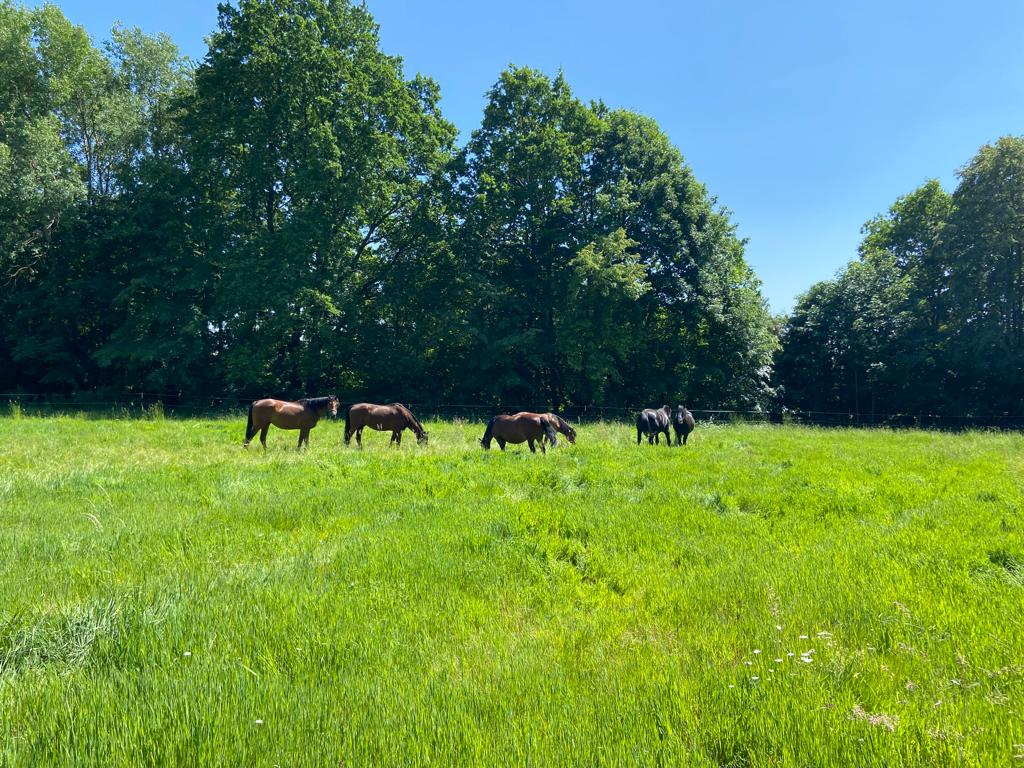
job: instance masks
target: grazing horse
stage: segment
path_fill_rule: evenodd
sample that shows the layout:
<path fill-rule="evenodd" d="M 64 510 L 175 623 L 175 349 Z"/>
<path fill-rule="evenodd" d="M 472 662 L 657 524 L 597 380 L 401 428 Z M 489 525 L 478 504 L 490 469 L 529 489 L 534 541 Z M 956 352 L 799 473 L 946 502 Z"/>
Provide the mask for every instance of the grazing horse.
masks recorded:
<path fill-rule="evenodd" d="M 672 445 L 669 431 L 672 413 L 668 404 L 659 409 L 644 409 L 636 418 L 637 438 L 637 445 L 641 444 L 642 435 L 647 434 L 649 444 L 653 445 L 660 442 L 660 434 L 664 432 L 667 447 Z"/>
<path fill-rule="evenodd" d="M 409 410 L 403 404 L 379 405 L 364 403 L 352 405 L 346 415 L 345 444 L 349 446 L 352 435 L 355 434 L 358 446 L 362 448 L 361 441 L 362 430 L 366 427 L 379 431 L 392 431 L 391 444 L 400 446 L 402 430 L 408 428 L 416 435 L 418 444 L 427 444 L 428 438 L 427 433 Z"/>
<path fill-rule="evenodd" d="M 563 434 L 570 444 L 575 444 L 576 434 L 576 430 L 572 427 L 561 417 L 553 413 L 547 413 L 542 415 L 546 422 L 550 424 L 557 432 Z M 543 439 L 548 439 L 546 433 Z"/>
<path fill-rule="evenodd" d="M 266 450 L 266 437 L 271 425 L 290 430 L 300 429 L 298 448 L 308 444 L 309 432 L 328 411 L 332 417 L 336 417 L 339 401 L 335 395 L 323 397 L 303 399 L 297 402 L 293 402 L 270 399 L 263 399 L 255 401 L 249 406 L 245 440 L 242 446 L 247 448 L 256 433 L 260 431 L 260 442 Z"/>
<path fill-rule="evenodd" d="M 691 412 L 683 405 L 678 405 L 673 417 L 673 426 L 675 433 L 677 446 L 686 444 L 688 436 L 695 428 L 695 421 Z"/>
<path fill-rule="evenodd" d="M 498 415 L 491 419 L 480 443 L 485 450 L 489 450 L 493 438 L 504 452 L 506 443 L 519 444 L 527 442 L 532 453 L 536 452 L 535 443 L 539 444 L 542 453 L 546 453 L 545 446 L 545 438 L 553 446 L 557 444 L 557 435 L 553 420 L 548 419 L 548 414 L 541 414 L 526 412 L 522 412 L 512 415 Z"/>

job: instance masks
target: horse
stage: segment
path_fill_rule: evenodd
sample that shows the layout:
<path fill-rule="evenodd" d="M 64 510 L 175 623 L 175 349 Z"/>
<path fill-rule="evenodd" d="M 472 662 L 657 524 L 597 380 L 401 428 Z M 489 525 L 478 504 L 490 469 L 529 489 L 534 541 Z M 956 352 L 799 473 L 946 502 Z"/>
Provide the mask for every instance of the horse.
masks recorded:
<path fill-rule="evenodd" d="M 266 450 L 266 437 L 271 425 L 288 430 L 300 429 L 298 448 L 308 444 L 309 432 L 327 412 L 336 418 L 339 401 L 335 395 L 322 397 L 308 398 L 293 402 L 270 399 L 261 399 L 253 402 L 249 407 L 245 439 L 243 447 L 247 448 L 256 433 L 260 431 L 260 442 Z"/>
<path fill-rule="evenodd" d="M 575 444 L 576 434 L 576 430 L 572 427 L 561 417 L 553 413 L 546 413 L 541 416 L 559 433 L 563 434 L 570 444 Z M 544 440 L 548 439 L 546 433 L 543 438 Z"/>
<path fill-rule="evenodd" d="M 403 404 L 378 405 L 366 403 L 358 403 L 350 407 L 346 415 L 345 444 L 349 446 L 352 435 L 355 434 L 358 447 L 362 447 L 361 440 L 362 430 L 366 427 L 379 431 L 391 431 L 392 435 L 390 443 L 400 447 L 402 430 L 408 428 L 416 435 L 418 444 L 423 445 L 428 442 L 428 434 L 410 411 Z"/>
<path fill-rule="evenodd" d="M 660 443 L 660 434 L 664 432 L 667 446 L 671 446 L 671 441 L 669 429 L 672 416 L 672 412 L 668 404 L 659 409 L 644 409 L 636 418 L 637 438 L 637 445 L 641 444 L 642 435 L 646 434 L 651 445 Z"/>
<path fill-rule="evenodd" d="M 686 445 L 688 436 L 695 429 L 695 421 L 691 412 L 683 405 L 678 405 L 673 417 L 673 426 L 676 437 L 676 445 Z"/>
<path fill-rule="evenodd" d="M 506 443 L 520 444 L 526 441 L 532 454 L 536 452 L 535 442 L 539 444 L 542 453 L 546 453 L 545 439 L 553 446 L 557 444 L 557 434 L 554 421 L 548 418 L 548 414 L 541 414 L 526 412 L 522 412 L 512 415 L 499 415 L 492 418 L 479 444 L 488 451 L 493 438 L 504 452 Z"/>

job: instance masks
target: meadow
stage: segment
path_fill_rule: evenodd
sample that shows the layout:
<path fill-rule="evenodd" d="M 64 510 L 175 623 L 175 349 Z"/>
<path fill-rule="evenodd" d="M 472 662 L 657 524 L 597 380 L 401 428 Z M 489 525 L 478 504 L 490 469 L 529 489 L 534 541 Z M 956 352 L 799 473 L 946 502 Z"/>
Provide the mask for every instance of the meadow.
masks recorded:
<path fill-rule="evenodd" d="M 1020 764 L 1024 748 L 1024 437 L 1018 434 L 819 429 L 787 426 L 699 425 L 688 448 L 638 447 L 629 424 L 584 424 L 577 443 L 532 456 L 524 446 L 484 453 L 477 444 L 484 424 L 431 423 L 429 447 L 387 448 L 387 436 L 367 431 L 364 451 L 343 448 L 341 422 L 321 422 L 304 453 L 294 450 L 296 434 L 271 430 L 268 451 L 240 448 L 244 419 L 150 419 L 0 418 L 0 765 L 90 765 L 359 766 L 363 765 L 984 766 Z"/>

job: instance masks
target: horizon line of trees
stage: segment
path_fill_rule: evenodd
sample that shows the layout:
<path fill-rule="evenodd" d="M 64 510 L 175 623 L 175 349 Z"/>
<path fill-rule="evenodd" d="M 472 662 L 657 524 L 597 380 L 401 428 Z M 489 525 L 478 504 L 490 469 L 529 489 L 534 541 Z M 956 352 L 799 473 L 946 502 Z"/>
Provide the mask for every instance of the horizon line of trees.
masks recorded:
<path fill-rule="evenodd" d="M 101 49 L 53 5 L 31 11 L 0 0 L 0 280 L 0 391 L 54 392 L 142 390 L 197 395 L 214 392 L 299 394 L 332 391 L 392 398 L 572 405 L 651 400 L 755 406 L 767 402 L 777 334 L 734 225 L 651 118 L 576 99 L 564 77 L 510 66 L 490 90 L 481 123 L 462 147 L 439 108 L 440 88 L 425 76 L 405 77 L 400 59 L 380 52 L 375 22 L 363 5 L 336 0 L 247 0 L 221 6 L 204 61 L 188 63 L 168 38 L 117 26 Z"/>
<path fill-rule="evenodd" d="M 193 398 L 226 393 L 302 396 L 322 392 L 414 401 L 549 404 L 555 407 L 674 402 L 703 407 L 991 414 L 1024 412 L 1021 243 L 1024 239 L 1024 139 L 1004 138 L 966 165 L 952 196 L 931 181 L 867 225 L 859 259 L 832 280 L 811 287 L 788 318 L 772 318 L 733 222 L 652 118 L 577 99 L 563 76 L 510 66 L 490 89 L 480 125 L 463 145 L 440 110 L 440 88 L 426 76 L 405 77 L 401 59 L 381 52 L 375 23 L 365 7 L 345 0 L 248 0 L 222 5 L 204 60 L 190 63 L 167 37 L 117 25 L 100 48 L 53 4 L 31 10 L 0 0 L 0 378 L 0 390 L 53 393 L 148 391 Z"/>
<path fill-rule="evenodd" d="M 989 417 L 1024 416 L 1024 137 L 1004 137 L 987 146 L 959 170 L 957 188 L 950 194 L 934 179 L 896 201 L 888 211 L 865 224 L 858 257 L 833 279 L 817 283 L 801 296 L 782 328 L 774 378 L 780 399 L 790 406 L 801 410 L 842 411 L 864 415 L 896 413 Z"/>

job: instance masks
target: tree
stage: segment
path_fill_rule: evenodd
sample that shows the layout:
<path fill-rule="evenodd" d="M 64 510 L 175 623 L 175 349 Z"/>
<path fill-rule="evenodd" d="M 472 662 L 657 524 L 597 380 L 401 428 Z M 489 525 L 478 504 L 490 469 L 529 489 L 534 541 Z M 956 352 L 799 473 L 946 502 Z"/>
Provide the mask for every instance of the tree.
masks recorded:
<path fill-rule="evenodd" d="M 463 225 L 456 249 L 474 286 L 468 323 L 473 332 L 471 367 L 464 379 L 476 382 L 473 395 L 520 402 L 593 403 L 609 399 L 641 401 L 689 396 L 692 403 L 756 404 L 765 400 L 774 336 L 759 285 L 743 260 L 743 248 L 725 211 L 719 210 L 655 122 L 628 112 L 610 112 L 600 103 L 587 107 L 574 98 L 563 76 L 551 79 L 531 69 L 506 70 L 490 93 L 482 127 L 475 131 L 461 157 L 456 184 L 458 217 Z"/>
<path fill-rule="evenodd" d="M 425 78 L 404 79 L 400 60 L 380 53 L 375 25 L 364 7 L 324 0 L 245 0 L 236 7 L 221 4 L 218 30 L 210 37 L 210 52 L 196 73 L 195 94 L 184 122 L 196 199 L 196 242 L 219 276 L 211 322 L 227 385 L 248 390 L 301 391 L 342 382 L 354 387 L 373 365 L 376 307 L 392 272 L 426 243 L 417 215 L 429 177 L 446 162 L 455 131 L 439 114 L 437 86 Z"/>
<path fill-rule="evenodd" d="M 994 144 L 985 146 L 959 173 L 960 180 L 954 195 L 949 237 L 950 292 L 954 307 L 953 341 L 961 391 L 968 400 L 986 405 L 994 412 L 1024 413 L 1024 137 L 1004 137 Z"/>
<path fill-rule="evenodd" d="M 601 127 L 592 112 L 574 97 L 561 74 L 553 80 L 534 70 L 513 68 L 504 72 L 490 92 L 481 127 L 474 132 L 459 161 L 454 206 L 463 225 L 456 248 L 464 271 L 471 276 L 473 309 L 467 319 L 473 335 L 465 372 L 470 396 L 517 402 L 550 402 L 563 405 L 569 392 L 561 359 L 567 342 L 559 337 L 558 313 L 574 274 L 573 261 L 597 233 L 582 220 L 586 196 L 592 192 L 587 171 L 594 137 Z"/>
<path fill-rule="evenodd" d="M 150 38 L 136 30 L 115 29 L 106 53 L 94 47 L 84 30 L 71 24 L 54 5 L 16 16 L 6 4 L 2 9 L 5 19 L 18 19 L 17 33 L 4 37 L 13 48 L 3 61 L 20 67 L 21 94 L 34 93 L 28 105 L 42 116 L 23 124 L 28 140 L 12 156 L 36 173 L 35 178 L 12 176 L 13 190 L 29 190 L 49 213 L 34 212 L 30 217 L 40 223 L 19 254 L 13 254 L 13 289 L 5 298 L 5 349 L 18 373 L 8 384 L 69 390 L 101 387 L 113 377 L 119 386 L 152 383 L 152 375 L 112 365 L 121 359 L 108 352 L 119 325 L 131 325 L 137 316 L 157 310 L 136 289 L 152 279 L 150 268 L 136 248 L 135 235 L 167 234 L 167 211 L 150 208 L 134 192 L 142 164 L 156 153 L 164 120 L 156 114 L 187 80 L 184 61 L 166 37 Z M 137 338 L 132 352 L 144 356 L 173 341 L 175 329 L 164 328 L 171 336 Z M 143 223 L 138 218 L 144 209 L 152 215 Z M 22 199 L 21 213 L 33 211 Z M 14 114 L 26 114 L 25 105 Z"/>

